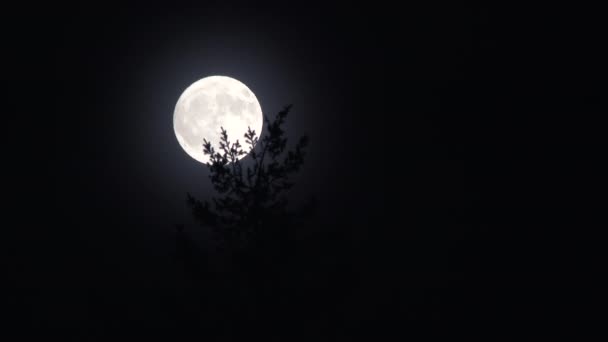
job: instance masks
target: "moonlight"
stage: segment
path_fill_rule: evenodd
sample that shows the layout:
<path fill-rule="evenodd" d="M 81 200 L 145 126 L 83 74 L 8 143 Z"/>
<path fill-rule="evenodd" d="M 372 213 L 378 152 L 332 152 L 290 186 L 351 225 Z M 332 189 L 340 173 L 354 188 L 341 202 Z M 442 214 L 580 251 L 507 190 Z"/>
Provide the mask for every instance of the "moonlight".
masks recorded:
<path fill-rule="evenodd" d="M 226 130 L 228 135 L 233 141 L 237 139 L 243 144 L 243 136 L 249 127 L 260 136 L 263 125 L 263 116 L 261 107 L 255 95 L 246 85 L 235 79 L 224 76 L 211 76 L 199 80 L 188 87 L 179 98 L 176 105 L 173 118 L 174 130 L 179 143 L 186 153 L 196 160 L 202 163 L 208 163 L 210 158 L 203 153 L 203 139 L 208 140 L 214 146 L 219 146 L 221 126 Z"/>

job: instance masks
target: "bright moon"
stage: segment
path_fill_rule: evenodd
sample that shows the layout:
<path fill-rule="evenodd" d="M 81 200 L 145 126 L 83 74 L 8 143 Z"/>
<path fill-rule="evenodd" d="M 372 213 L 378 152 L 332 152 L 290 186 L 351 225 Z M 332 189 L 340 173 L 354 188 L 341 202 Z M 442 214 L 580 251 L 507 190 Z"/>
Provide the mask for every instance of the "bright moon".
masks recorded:
<path fill-rule="evenodd" d="M 186 153 L 199 162 L 208 163 L 210 158 L 203 154 L 203 139 L 208 140 L 217 150 L 219 147 L 221 126 L 226 130 L 230 141 L 235 142 L 237 138 L 247 152 L 244 136 L 249 126 L 260 137 L 263 125 L 263 114 L 259 103 L 253 92 L 246 85 L 235 79 L 224 76 L 211 76 L 199 80 L 188 87 L 179 98 L 175 108 L 173 120 L 175 133 L 179 143 Z"/>

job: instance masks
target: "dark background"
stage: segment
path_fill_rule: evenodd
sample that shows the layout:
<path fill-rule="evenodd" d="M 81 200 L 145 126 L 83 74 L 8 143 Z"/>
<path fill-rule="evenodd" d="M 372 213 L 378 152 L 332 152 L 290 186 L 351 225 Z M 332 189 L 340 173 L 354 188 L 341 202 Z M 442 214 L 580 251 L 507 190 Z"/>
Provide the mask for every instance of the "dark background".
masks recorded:
<path fill-rule="evenodd" d="M 53 117 L 52 195 L 46 196 L 52 224 L 38 225 L 27 238 L 27 246 L 10 264 L 23 295 L 13 298 L 29 327 L 67 328 L 86 333 L 119 328 L 176 328 L 201 334 L 231 334 L 246 331 L 348 333 L 430 323 L 439 327 L 458 322 L 474 325 L 530 321 L 572 322 L 595 320 L 591 290 L 598 273 L 599 241 L 591 236 L 600 229 L 591 213 L 605 205 L 599 180 L 604 130 L 597 119 L 605 112 L 599 18 L 591 8 L 507 8 L 450 3 L 425 6 L 339 3 L 275 3 L 199 2 L 187 5 L 175 1 L 165 4 L 145 2 L 112 6 L 99 3 L 58 7 L 47 15 L 54 23 L 49 42 L 53 65 L 51 93 L 55 102 Z M 275 279 L 262 295 L 237 282 L 207 248 L 207 235 L 193 223 L 185 202 L 186 191 L 204 198 L 212 194 L 206 168 L 186 155 L 177 144 L 172 127 L 173 108 L 181 92 L 194 81 L 217 73 L 242 80 L 256 94 L 266 115 L 274 115 L 284 104 L 295 104 L 286 129 L 292 139 L 306 133 L 312 138 L 308 157 L 290 200 L 295 204 L 313 194 L 320 200 L 319 212 L 307 223 L 297 248 L 276 263 L 271 276 L 257 274 L 254 280 Z M 184 234 L 176 234 L 175 223 L 187 226 Z"/>

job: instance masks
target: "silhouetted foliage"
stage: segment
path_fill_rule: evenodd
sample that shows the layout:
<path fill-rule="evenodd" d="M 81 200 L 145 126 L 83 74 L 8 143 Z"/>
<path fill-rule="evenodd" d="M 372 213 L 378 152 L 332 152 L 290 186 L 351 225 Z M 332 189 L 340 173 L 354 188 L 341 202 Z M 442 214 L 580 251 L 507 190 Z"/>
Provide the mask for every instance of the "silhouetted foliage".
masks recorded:
<path fill-rule="evenodd" d="M 282 126 L 291 108 L 291 104 L 282 109 L 272 121 L 265 117 L 267 133 L 260 140 L 256 132 L 250 128 L 244 136 L 246 145 L 241 145 L 240 141 L 231 142 L 225 129 L 221 127 L 221 140 L 217 149 L 206 139 L 203 144 L 204 152 L 210 159 L 208 165 L 213 186 L 219 195 L 208 201 L 201 201 L 188 194 L 187 200 L 192 209 L 195 219 L 202 224 L 213 228 L 220 238 L 233 242 L 253 242 L 267 233 L 277 234 L 279 229 L 298 213 L 288 211 L 286 193 L 294 184 L 289 178 L 299 170 L 303 163 L 308 140 L 307 136 L 300 137 L 293 149 L 287 149 L 287 140 Z M 247 153 L 250 157 L 247 165 L 239 159 Z"/>

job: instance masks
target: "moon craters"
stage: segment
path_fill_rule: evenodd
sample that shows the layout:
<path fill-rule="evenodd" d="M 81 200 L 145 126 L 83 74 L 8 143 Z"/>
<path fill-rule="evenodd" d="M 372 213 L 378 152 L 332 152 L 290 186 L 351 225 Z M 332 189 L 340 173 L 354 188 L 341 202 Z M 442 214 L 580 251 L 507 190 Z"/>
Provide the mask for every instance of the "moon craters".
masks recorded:
<path fill-rule="evenodd" d="M 203 154 L 202 149 L 203 139 L 208 139 L 216 149 L 219 145 L 221 127 L 225 128 L 231 141 L 245 141 L 243 136 L 249 126 L 260 134 L 263 124 L 263 117 L 260 105 L 255 96 L 244 84 L 232 78 L 223 76 L 212 76 L 199 80 L 188 87 L 180 97 L 176 105 L 174 115 L 174 128 L 177 139 L 180 145 L 191 157 L 203 163 L 208 162 L 208 157 Z"/>

